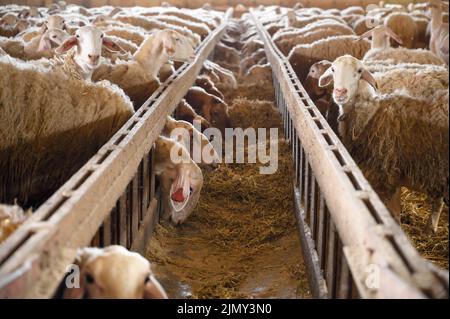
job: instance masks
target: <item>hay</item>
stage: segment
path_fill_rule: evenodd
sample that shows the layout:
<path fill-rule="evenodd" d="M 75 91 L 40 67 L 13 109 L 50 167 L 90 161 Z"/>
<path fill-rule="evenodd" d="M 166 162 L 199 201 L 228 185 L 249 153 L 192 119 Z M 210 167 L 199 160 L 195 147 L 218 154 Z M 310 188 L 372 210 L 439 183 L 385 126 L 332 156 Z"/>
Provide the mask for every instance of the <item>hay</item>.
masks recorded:
<path fill-rule="evenodd" d="M 271 128 L 275 127 L 279 129 L 278 171 L 271 175 L 260 175 L 259 168 L 265 164 L 221 164 L 217 171 L 204 173 L 205 180 L 200 201 L 195 211 L 186 224 L 180 227 L 165 225 L 158 226 L 147 250 L 147 257 L 153 262 L 156 273 L 170 294 L 191 298 L 243 298 L 280 296 L 285 297 L 309 297 L 310 293 L 302 261 L 296 221 L 293 213 L 292 162 L 289 146 L 282 138 L 282 125 L 280 117 L 272 102 L 274 98 L 273 87 L 268 83 L 267 88 L 247 86 L 241 83 L 237 92 L 223 91 L 230 106 L 229 114 L 235 127 Z M 173 281 L 180 281 L 174 288 Z M 189 292 L 180 292 L 188 287 Z M 265 100 L 254 99 L 262 96 Z M 246 145 L 245 154 L 250 146 Z M 264 290 L 264 294 L 258 291 Z"/>
<path fill-rule="evenodd" d="M 449 269 L 449 237 L 448 208 L 441 215 L 438 232 L 432 235 L 426 234 L 424 230 L 431 210 L 431 203 L 426 195 L 410 191 L 404 187 L 402 190 L 402 203 L 401 226 L 415 247 L 422 256 L 442 268 Z"/>

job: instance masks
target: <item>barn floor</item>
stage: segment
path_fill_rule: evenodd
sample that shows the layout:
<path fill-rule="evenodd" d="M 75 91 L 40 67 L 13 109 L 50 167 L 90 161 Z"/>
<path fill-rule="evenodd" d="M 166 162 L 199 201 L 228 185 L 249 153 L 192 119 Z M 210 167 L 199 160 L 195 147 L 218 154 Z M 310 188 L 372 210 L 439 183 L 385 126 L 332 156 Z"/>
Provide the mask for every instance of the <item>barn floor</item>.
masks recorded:
<path fill-rule="evenodd" d="M 255 127 L 278 128 L 279 155 L 278 170 L 274 175 L 259 175 L 261 163 L 249 164 L 222 164 L 215 172 L 204 172 L 205 182 L 198 207 L 186 223 L 178 228 L 164 223 L 158 225 L 147 251 L 147 256 L 153 263 L 154 271 L 171 298 L 311 298 L 298 236 L 297 225 L 293 212 L 292 165 L 289 148 L 282 137 L 283 133 L 281 119 L 274 105 L 274 91 L 271 84 L 253 86 L 241 83 L 237 91 L 225 92 L 234 127 Z"/>

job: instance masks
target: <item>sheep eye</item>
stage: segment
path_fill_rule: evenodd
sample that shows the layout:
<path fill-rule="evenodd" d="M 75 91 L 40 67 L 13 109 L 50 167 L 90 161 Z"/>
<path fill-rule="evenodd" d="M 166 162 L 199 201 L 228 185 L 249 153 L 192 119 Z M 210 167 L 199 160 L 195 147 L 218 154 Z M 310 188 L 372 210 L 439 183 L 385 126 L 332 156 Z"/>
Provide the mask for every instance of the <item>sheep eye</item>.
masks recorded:
<path fill-rule="evenodd" d="M 100 34 L 102 35 L 99 37 L 103 38 L 104 36 L 104 34 Z"/>
<path fill-rule="evenodd" d="M 362 73 L 362 69 L 359 69 L 358 72 L 360 75 Z"/>
<path fill-rule="evenodd" d="M 332 66 L 331 71 L 334 72 L 335 72 L 334 68 Z"/>
<path fill-rule="evenodd" d="M 76 37 L 79 38 L 80 37 L 77 33 Z"/>
<path fill-rule="evenodd" d="M 150 275 L 149 275 L 145 277 L 144 284 L 147 284 L 150 280 Z"/>
<path fill-rule="evenodd" d="M 90 274 L 86 274 L 85 277 L 86 282 L 89 284 L 93 284 L 95 282 L 94 277 Z"/>

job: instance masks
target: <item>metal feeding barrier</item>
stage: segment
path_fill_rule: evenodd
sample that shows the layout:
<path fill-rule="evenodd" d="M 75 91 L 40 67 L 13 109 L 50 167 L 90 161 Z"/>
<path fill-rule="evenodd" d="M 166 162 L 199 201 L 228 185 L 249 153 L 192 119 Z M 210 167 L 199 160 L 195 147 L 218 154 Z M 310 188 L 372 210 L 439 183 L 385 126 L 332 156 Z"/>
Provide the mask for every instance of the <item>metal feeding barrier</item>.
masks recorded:
<path fill-rule="evenodd" d="M 449 274 L 421 257 L 408 240 L 405 234 L 371 187 L 346 149 L 307 94 L 286 57 L 280 52 L 259 20 L 260 11 L 250 9 L 250 13 L 256 25 L 258 35 L 264 43 L 267 58 L 272 68 L 277 104 L 283 120 L 286 138 L 290 144 L 295 168 L 294 185 L 296 212 L 300 231 L 303 254 L 313 295 L 318 298 L 448 298 Z"/>
<path fill-rule="evenodd" d="M 75 174 L 41 206 L 33 214 L 26 222 L 3 243 L 0 252 L 0 298 L 48 298 L 53 296 L 66 272 L 66 267 L 74 261 L 77 248 L 87 246 L 91 244 L 99 247 L 115 244 L 122 245 L 134 251 L 143 252 L 147 242 L 159 217 L 157 190 L 153 168 L 154 150 L 153 144 L 159 135 L 167 118 L 174 110 L 194 82 L 202 67 L 204 62 L 211 53 L 224 32 L 232 13 L 231 9 L 226 12 L 223 23 L 211 33 L 198 47 L 195 61 L 190 64 L 183 64 L 135 113 L 115 135 Z"/>

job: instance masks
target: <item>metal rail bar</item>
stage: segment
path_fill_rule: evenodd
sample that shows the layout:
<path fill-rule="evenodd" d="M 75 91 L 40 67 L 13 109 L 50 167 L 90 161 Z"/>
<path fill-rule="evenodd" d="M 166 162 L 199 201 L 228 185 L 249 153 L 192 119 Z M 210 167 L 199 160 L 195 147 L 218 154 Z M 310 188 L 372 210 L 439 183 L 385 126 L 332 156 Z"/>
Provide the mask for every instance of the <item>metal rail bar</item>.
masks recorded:
<path fill-rule="evenodd" d="M 66 266 L 73 262 L 77 248 L 92 244 L 98 245 L 119 244 L 138 251 L 142 251 L 157 219 L 158 204 L 152 160 L 153 144 L 163 128 L 167 116 L 171 114 L 194 82 L 205 61 L 221 37 L 232 14 L 232 10 L 228 10 L 221 25 L 208 36 L 198 47 L 196 60 L 192 63 L 181 66 L 135 113 L 115 135 L 75 174 L 54 194 L 15 232 L 2 244 L 0 252 L 0 298 L 45 298 L 52 297 L 65 274 Z"/>
<path fill-rule="evenodd" d="M 309 97 L 294 72 L 289 62 L 274 44 L 270 36 L 259 21 L 259 12 L 251 9 L 250 13 L 255 23 L 259 37 L 263 40 L 267 57 L 272 68 L 278 106 L 285 124 L 286 134 L 294 150 L 293 155 L 296 174 L 294 178 L 296 206 L 302 240 L 304 260 L 308 270 L 310 285 L 315 297 L 320 298 L 351 298 L 355 297 L 370 298 L 448 298 L 448 288 L 449 274 L 422 258 L 408 240 L 406 236 L 369 184 L 339 139 L 334 133 Z"/>

